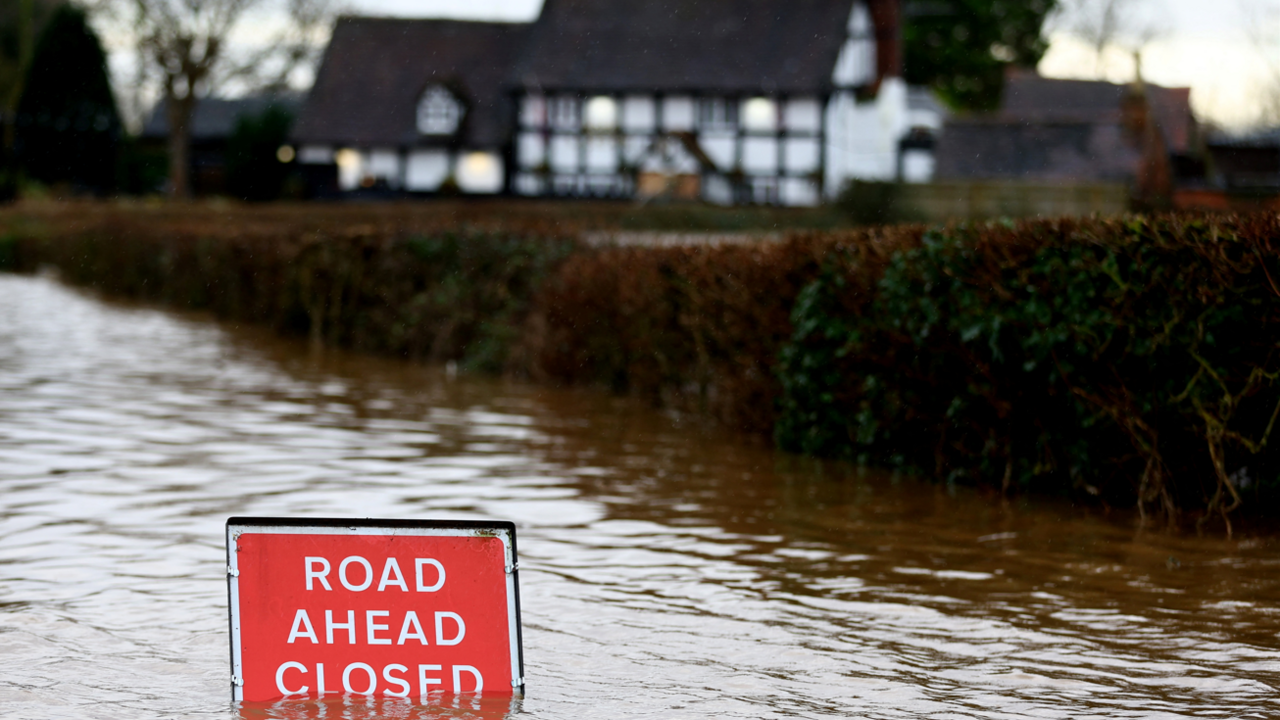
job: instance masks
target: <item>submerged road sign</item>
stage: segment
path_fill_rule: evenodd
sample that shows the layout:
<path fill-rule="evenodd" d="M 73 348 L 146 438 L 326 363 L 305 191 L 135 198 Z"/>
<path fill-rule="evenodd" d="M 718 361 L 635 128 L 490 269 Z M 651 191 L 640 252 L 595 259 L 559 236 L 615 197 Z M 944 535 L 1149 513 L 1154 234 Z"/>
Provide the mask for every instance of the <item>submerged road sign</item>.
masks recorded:
<path fill-rule="evenodd" d="M 426 703 L 432 693 L 523 694 L 523 673 L 514 524 L 502 522 L 313 519 L 234 517 L 227 522 L 232 678 L 234 700 L 252 701 L 346 695 L 405 697 Z"/>

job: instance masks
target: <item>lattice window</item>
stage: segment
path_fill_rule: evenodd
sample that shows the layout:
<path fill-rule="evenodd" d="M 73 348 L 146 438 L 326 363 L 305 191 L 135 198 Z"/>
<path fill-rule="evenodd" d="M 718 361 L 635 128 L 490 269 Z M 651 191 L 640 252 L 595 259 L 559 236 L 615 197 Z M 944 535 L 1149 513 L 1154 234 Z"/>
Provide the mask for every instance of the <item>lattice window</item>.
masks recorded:
<path fill-rule="evenodd" d="M 738 123 L 738 103 L 721 98 L 703 98 L 698 100 L 698 120 L 699 128 L 705 130 L 735 130 Z"/>
<path fill-rule="evenodd" d="M 417 128 L 423 135 L 451 135 L 456 132 L 461 122 L 464 112 L 462 104 L 444 87 L 433 85 L 424 91 L 417 108 Z"/>
<path fill-rule="evenodd" d="M 572 96 L 561 96 L 550 99 L 549 108 L 549 120 L 552 128 L 558 130 L 578 130 L 582 124 L 582 105 L 578 97 Z"/>

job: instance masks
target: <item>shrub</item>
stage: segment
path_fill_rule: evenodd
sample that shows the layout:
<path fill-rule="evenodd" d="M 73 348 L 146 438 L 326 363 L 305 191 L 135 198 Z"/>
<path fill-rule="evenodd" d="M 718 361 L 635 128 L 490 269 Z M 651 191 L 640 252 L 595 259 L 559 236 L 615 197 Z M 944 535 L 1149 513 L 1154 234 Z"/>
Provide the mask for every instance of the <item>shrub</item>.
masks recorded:
<path fill-rule="evenodd" d="M 1160 508 L 1172 519 L 1180 509 L 1203 509 L 1202 520 L 1216 514 L 1224 518 L 1245 499 L 1276 492 L 1280 457 L 1268 443 L 1280 405 L 1278 338 L 1280 334 L 1280 295 L 1266 262 L 1275 263 L 1276 220 L 1261 217 L 1233 222 L 1180 218 L 976 225 L 929 231 L 918 245 L 898 251 L 879 273 L 867 274 L 856 249 L 838 248 L 819 276 L 802 291 L 793 313 L 793 336 L 781 355 L 782 400 L 776 438 L 787 449 L 906 468 L 948 480 L 1101 496 L 1106 502 Z"/>

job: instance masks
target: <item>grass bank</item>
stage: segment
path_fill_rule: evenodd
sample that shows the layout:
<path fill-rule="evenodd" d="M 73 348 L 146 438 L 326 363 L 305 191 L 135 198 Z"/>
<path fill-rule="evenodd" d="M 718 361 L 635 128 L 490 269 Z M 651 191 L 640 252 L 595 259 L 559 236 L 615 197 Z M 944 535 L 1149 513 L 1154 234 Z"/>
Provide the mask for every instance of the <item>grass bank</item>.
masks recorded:
<path fill-rule="evenodd" d="M 695 247 L 589 247 L 576 239 L 585 231 L 622 228 L 630 207 L 460 203 L 423 206 L 159 207 L 86 206 L 82 212 L 13 209 L 0 214 L 0 262 L 20 271 L 55 264 L 68 280 L 118 295 L 195 308 L 308 336 L 315 342 L 567 383 L 593 383 L 701 413 L 792 451 L 846 459 L 1009 492 L 1054 493 L 1206 527 L 1246 513 L 1268 515 L 1280 495 L 1280 460 L 1272 434 L 1280 411 L 1280 256 L 1280 223 L 1274 215 L 1129 218 L 791 231 L 782 241 Z"/>

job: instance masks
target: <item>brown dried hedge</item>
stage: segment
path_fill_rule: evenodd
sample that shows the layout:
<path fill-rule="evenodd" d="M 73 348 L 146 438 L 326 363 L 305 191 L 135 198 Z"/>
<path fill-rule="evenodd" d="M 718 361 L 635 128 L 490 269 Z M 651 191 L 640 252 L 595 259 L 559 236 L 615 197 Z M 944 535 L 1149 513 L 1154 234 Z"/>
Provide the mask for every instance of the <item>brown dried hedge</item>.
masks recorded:
<path fill-rule="evenodd" d="M 537 284 L 576 247 L 576 226 L 557 216 L 518 206 L 495 219 L 491 205 L 462 203 L 457 205 L 273 206 L 257 208 L 230 205 L 132 206 L 85 204 L 12 211 L 0 217 L 0 261 L 22 272 L 53 264 L 66 280 L 114 295 L 215 312 L 220 317 L 268 325 L 284 333 L 308 335 L 313 343 L 438 362 L 457 361 L 465 367 L 493 372 L 519 369 L 524 363 L 516 346 Z"/>
<path fill-rule="evenodd" d="M 791 315 L 798 293 L 818 275 L 825 260 L 837 247 L 854 247 L 883 260 L 896 249 L 917 243 L 923 230 L 916 226 L 829 233 L 792 233 L 784 242 L 660 248 L 630 247 L 586 250 L 573 254 L 546 285 L 537 302 L 539 337 L 536 371 L 544 376 L 574 383 L 598 383 L 666 405 L 708 413 L 726 425 L 763 439 L 772 436 L 781 387 L 777 370 L 778 354 L 793 334 Z"/>

